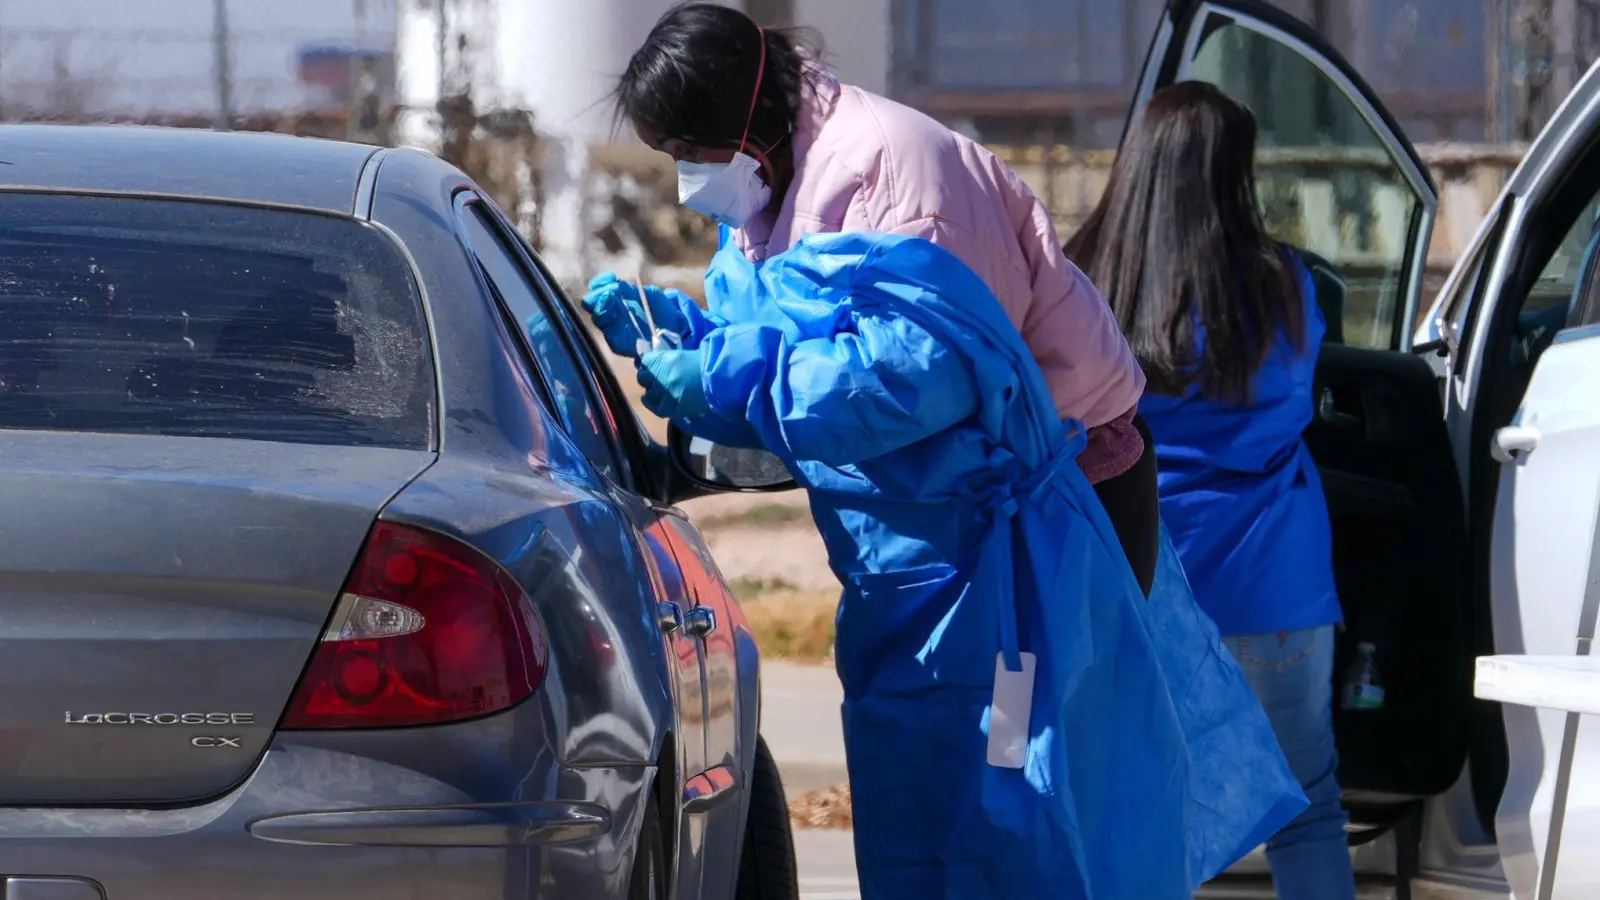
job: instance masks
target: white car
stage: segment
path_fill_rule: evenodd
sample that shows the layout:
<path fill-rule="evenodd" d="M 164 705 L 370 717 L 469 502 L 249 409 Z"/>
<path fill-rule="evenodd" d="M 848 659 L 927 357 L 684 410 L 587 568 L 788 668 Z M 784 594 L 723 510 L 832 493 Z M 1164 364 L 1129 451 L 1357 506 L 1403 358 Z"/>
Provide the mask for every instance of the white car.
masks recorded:
<path fill-rule="evenodd" d="M 1362 895 L 1459 900 L 1548 897 L 1591 900 L 1600 894 L 1600 726 L 1571 714 L 1474 700 L 1474 660 L 1492 654 L 1579 657 L 1588 655 L 1600 605 L 1600 556 L 1596 552 L 1600 489 L 1600 259 L 1600 71 L 1591 70 L 1534 144 L 1414 334 L 1437 193 L 1415 150 L 1357 72 L 1309 27 L 1256 0 L 1173 0 L 1153 41 L 1136 103 L 1164 84 L 1192 78 L 1214 82 L 1255 109 L 1261 126 L 1260 177 L 1269 224 L 1280 237 L 1317 255 L 1318 294 L 1331 326 L 1318 373 L 1319 416 L 1306 435 L 1322 472 L 1335 531 L 1335 561 L 1347 620 L 1335 676 L 1343 680 L 1357 642 L 1374 643 L 1387 701 L 1383 709 L 1335 712 L 1341 767 L 1359 872 L 1375 877 Z M 1257 859 L 1206 891 L 1209 896 L 1271 896 Z M 1522 687 L 1561 687 L 1536 670 Z"/>

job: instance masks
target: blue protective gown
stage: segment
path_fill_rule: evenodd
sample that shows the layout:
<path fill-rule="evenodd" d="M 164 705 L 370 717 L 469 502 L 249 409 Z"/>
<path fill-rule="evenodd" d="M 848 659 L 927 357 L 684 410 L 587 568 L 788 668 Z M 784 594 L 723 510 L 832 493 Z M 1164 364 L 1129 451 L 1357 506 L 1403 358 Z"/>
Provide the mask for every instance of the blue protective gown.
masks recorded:
<path fill-rule="evenodd" d="M 1299 291 L 1307 338 L 1300 349 L 1280 331 L 1251 381 L 1249 404 L 1217 403 L 1191 385 L 1182 396 L 1144 395 L 1139 408 L 1152 433 L 1159 462 L 1159 492 L 1162 516 L 1191 580 L 1197 601 L 1225 635 L 1248 635 L 1309 628 L 1340 622 L 1342 616 L 1334 579 L 1331 526 L 1318 469 L 1302 436 L 1314 415 L 1313 385 L 1319 350 L 1326 329 L 1309 270 L 1286 248 Z M 1204 347 L 1204 330 L 1197 329 L 1196 352 Z"/>
<path fill-rule="evenodd" d="M 1104 511 L 1074 459 L 1085 443 L 1082 426 L 1060 421 L 1042 376 L 1015 328 L 981 280 L 955 258 L 924 240 L 876 235 L 815 235 L 756 267 L 725 241 L 707 277 L 710 316 L 690 307 L 686 346 L 700 348 L 711 414 L 681 424 L 703 437 L 778 453 L 805 488 L 843 590 L 836 639 L 860 881 L 865 899 L 1180 900 L 1288 821 L 1305 805 L 1259 706 L 1190 593 L 1168 544 L 1152 600 L 1145 602 Z M 1024 769 L 993 768 L 986 761 L 986 731 L 998 660 L 1015 670 L 1022 650 L 1038 657 Z"/>

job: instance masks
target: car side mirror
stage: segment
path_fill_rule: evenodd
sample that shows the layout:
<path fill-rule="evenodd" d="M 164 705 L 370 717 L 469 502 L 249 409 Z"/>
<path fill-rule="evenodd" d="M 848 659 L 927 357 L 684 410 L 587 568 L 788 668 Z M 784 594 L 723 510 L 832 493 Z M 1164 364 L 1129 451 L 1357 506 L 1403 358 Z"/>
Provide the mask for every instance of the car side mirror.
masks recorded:
<path fill-rule="evenodd" d="M 799 487 L 784 462 L 777 456 L 766 451 L 729 447 L 684 432 L 675 423 L 669 426 L 669 445 L 675 467 L 700 490 L 708 492 L 774 492 L 794 489 Z"/>

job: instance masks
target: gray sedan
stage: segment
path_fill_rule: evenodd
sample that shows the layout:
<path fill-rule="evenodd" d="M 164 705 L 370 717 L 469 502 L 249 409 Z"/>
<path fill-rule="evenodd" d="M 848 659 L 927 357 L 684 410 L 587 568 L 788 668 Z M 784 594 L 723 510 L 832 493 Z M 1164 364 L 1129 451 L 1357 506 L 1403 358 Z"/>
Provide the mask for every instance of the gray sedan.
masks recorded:
<path fill-rule="evenodd" d="M 584 330 L 530 248 L 468 178 L 429 154 L 271 136 L 139 129 L 0 127 L 0 697 L 0 876 L 11 898 L 178 900 L 266 898 L 793 898 L 794 856 L 777 771 L 759 739 L 758 653 L 744 618 L 696 530 L 671 503 L 716 487 L 684 438 L 664 448 L 646 438 Z"/>

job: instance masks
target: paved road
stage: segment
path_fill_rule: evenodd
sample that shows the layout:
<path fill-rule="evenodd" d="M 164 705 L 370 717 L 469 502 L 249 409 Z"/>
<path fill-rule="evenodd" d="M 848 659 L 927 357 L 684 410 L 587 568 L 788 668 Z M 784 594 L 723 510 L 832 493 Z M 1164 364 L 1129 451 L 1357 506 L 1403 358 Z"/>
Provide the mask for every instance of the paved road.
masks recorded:
<path fill-rule="evenodd" d="M 855 869 L 851 832 L 843 830 L 807 830 L 795 831 L 796 850 L 800 874 L 800 900 L 859 900 Z"/>
<path fill-rule="evenodd" d="M 846 781 L 840 707 L 843 691 L 831 666 L 798 665 L 778 660 L 762 661 L 762 733 L 779 767 L 787 796 L 794 797 L 813 790 L 841 785 Z M 843 830 L 804 830 L 795 831 L 796 854 L 800 872 L 800 900 L 859 900 L 851 832 Z"/>
<path fill-rule="evenodd" d="M 761 731 L 779 767 L 786 792 L 791 798 L 813 790 L 841 785 L 846 781 L 845 759 L 840 710 L 843 692 L 832 666 L 799 665 L 779 660 L 762 662 L 762 712 Z"/>
<path fill-rule="evenodd" d="M 800 876 L 800 900 L 861 900 L 854 869 L 854 858 L 851 832 L 840 830 L 799 830 L 794 833 Z M 1275 895 L 1266 876 L 1265 861 L 1257 852 L 1239 869 L 1253 874 L 1203 887 L 1195 900 L 1271 900 Z M 1377 882 L 1365 882 L 1358 886 L 1358 900 L 1394 900 L 1395 892 L 1391 886 Z"/>
<path fill-rule="evenodd" d="M 789 797 L 813 790 L 845 783 L 844 752 L 839 713 L 842 691 L 831 667 L 797 665 L 775 660 L 762 663 L 763 711 L 762 731 L 779 766 Z M 860 900 L 856 879 L 852 835 L 848 830 L 796 830 L 795 834 L 801 900 Z M 1204 900 L 1267 900 L 1272 897 L 1264 858 L 1258 851 L 1233 871 L 1247 878 L 1204 888 L 1198 896 Z M 1377 884 L 1363 884 L 1359 894 L 1361 900 L 1391 900 L 1393 889 Z M 1367 851 L 1376 852 L 1381 848 L 1368 844 Z"/>

